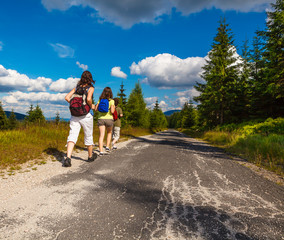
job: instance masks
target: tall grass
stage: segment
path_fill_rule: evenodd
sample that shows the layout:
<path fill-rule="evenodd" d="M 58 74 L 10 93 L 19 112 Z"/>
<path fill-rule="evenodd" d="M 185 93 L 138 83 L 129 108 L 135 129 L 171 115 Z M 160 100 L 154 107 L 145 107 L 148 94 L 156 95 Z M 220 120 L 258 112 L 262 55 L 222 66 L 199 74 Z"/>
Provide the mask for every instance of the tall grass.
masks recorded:
<path fill-rule="evenodd" d="M 31 160 L 44 157 L 44 153 L 60 152 L 62 153 L 66 151 L 66 142 L 69 131 L 69 124 L 64 122 L 57 124 L 53 123 L 48 123 L 41 125 L 21 125 L 18 129 L 12 130 L 0 131 L 0 169 L 1 169 L 13 166 L 13 167 Z M 121 131 L 121 138 L 126 139 L 137 136 L 152 134 L 149 129 L 127 127 Z M 85 148 L 83 130 L 81 130 L 76 146 L 80 148 Z M 99 133 L 98 128 L 94 123 L 94 143 L 98 142 Z"/>
<path fill-rule="evenodd" d="M 253 122 L 243 123 L 238 125 L 232 124 L 216 127 L 214 130 L 202 132 L 198 132 L 191 130 L 182 130 L 182 132 L 194 137 L 198 137 L 216 146 L 224 148 L 229 152 L 236 154 L 260 166 L 273 171 L 281 175 L 284 175 L 284 118 L 279 118 L 277 119 L 268 119 L 263 122 Z"/>

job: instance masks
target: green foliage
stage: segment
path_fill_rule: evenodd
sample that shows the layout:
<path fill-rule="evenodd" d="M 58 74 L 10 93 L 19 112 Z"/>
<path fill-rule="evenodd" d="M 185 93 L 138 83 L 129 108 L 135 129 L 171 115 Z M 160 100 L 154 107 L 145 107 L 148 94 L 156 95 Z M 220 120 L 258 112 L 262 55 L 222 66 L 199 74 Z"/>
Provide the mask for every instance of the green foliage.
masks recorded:
<path fill-rule="evenodd" d="M 125 91 L 123 82 L 123 80 L 121 84 L 120 87 L 121 85 L 120 91 L 117 95 L 118 99 L 119 97 L 119 102 L 118 106 L 122 109 L 123 113 L 123 118 L 121 118 L 121 122 L 122 126 L 123 127 L 127 125 L 127 118 L 129 114 L 128 113 L 126 105 L 127 107 L 127 101 L 126 94 L 123 92 Z"/>
<path fill-rule="evenodd" d="M 201 116 L 205 120 L 208 125 L 224 124 L 233 120 L 235 116 L 234 110 L 238 100 L 237 98 L 238 88 L 240 83 L 238 78 L 237 59 L 235 56 L 235 49 L 232 34 L 225 21 L 226 20 L 222 20 L 218 29 L 218 31 L 213 43 L 212 48 L 208 55 L 208 59 L 203 69 L 204 70 L 202 77 L 206 82 L 206 84 L 198 83 L 195 87 L 201 94 L 197 97 L 193 98 L 200 103 L 199 108 Z"/>
<path fill-rule="evenodd" d="M 199 137 L 219 147 L 223 147 L 229 152 L 233 153 L 245 158 L 249 161 L 257 164 L 270 170 L 274 171 L 280 175 L 284 175 L 284 118 L 270 119 L 261 122 L 256 120 L 255 121 L 245 122 L 241 124 L 229 124 L 217 127 L 211 131 L 207 131 L 202 134 L 199 133 Z M 186 131 L 182 131 L 192 136 L 196 136 L 197 135 L 192 129 Z"/>
<path fill-rule="evenodd" d="M 18 124 L 13 108 L 12 111 L 8 119 L 8 123 L 9 129 L 15 129 L 17 126 Z"/>
<path fill-rule="evenodd" d="M 269 118 L 263 122 L 252 121 L 250 122 L 245 122 L 241 124 L 231 124 L 225 125 L 218 127 L 215 128 L 215 130 L 220 131 L 234 132 L 244 135 L 242 136 L 247 136 L 255 134 L 265 135 L 266 136 L 270 134 L 283 134 L 284 136 L 284 118 L 279 118 L 275 119 Z"/>
<path fill-rule="evenodd" d="M 151 128 L 153 132 L 158 132 L 168 127 L 166 126 L 168 125 L 166 117 L 160 108 L 157 100 L 154 108 L 151 112 L 150 110 L 150 128 Z"/>
<path fill-rule="evenodd" d="M 55 124 L 58 125 L 60 121 L 60 116 L 58 111 L 56 114 L 55 120 Z"/>
<path fill-rule="evenodd" d="M 196 109 L 193 106 L 192 102 L 188 103 L 186 102 L 183 107 L 183 108 L 180 112 L 176 112 L 169 117 L 168 120 L 169 123 L 168 124 L 170 128 L 190 128 L 195 126 L 198 122 L 198 113 Z"/>
<path fill-rule="evenodd" d="M 140 127 L 149 128 L 150 124 L 150 111 L 146 108 L 146 104 L 144 100 L 141 85 L 138 83 L 136 83 L 135 87 L 130 94 L 128 100 L 126 107 L 127 114 L 126 119 L 128 124 L 135 127 Z"/>
<path fill-rule="evenodd" d="M 31 123 L 39 123 L 37 124 L 45 123 L 45 118 L 41 109 L 37 103 L 36 109 L 35 107 L 34 109 L 32 104 L 31 103 L 30 109 L 27 113 L 27 117 L 25 119 L 26 122 Z"/>
<path fill-rule="evenodd" d="M 0 130 L 3 130 L 8 128 L 8 122 L 7 117 L 2 107 L 2 104 L 0 100 Z"/>

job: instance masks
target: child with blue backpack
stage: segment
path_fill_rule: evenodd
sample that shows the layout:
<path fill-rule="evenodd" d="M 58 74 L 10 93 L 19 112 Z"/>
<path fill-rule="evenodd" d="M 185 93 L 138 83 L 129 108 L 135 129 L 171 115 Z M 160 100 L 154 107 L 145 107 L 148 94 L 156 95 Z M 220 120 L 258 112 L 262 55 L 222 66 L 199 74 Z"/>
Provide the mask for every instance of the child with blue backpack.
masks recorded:
<path fill-rule="evenodd" d="M 106 151 L 109 151 L 112 137 L 112 130 L 114 122 L 112 113 L 113 114 L 115 110 L 115 106 L 114 101 L 112 98 L 113 96 L 112 91 L 110 87 L 105 87 L 100 97 L 98 102 L 95 107 L 95 111 L 99 112 L 98 118 L 99 136 L 99 156 L 101 156 L 104 154 L 103 149 L 103 142 L 105 134 L 105 131 L 107 131 Z"/>

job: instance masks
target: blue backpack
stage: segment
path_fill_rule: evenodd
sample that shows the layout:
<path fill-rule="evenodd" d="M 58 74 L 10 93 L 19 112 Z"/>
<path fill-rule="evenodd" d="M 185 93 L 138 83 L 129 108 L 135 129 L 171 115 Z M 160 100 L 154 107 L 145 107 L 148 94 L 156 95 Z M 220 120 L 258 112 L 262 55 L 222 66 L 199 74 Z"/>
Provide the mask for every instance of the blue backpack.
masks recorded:
<path fill-rule="evenodd" d="M 109 100 L 107 99 L 101 99 L 99 104 L 98 107 L 98 111 L 103 113 L 107 113 L 109 110 Z"/>

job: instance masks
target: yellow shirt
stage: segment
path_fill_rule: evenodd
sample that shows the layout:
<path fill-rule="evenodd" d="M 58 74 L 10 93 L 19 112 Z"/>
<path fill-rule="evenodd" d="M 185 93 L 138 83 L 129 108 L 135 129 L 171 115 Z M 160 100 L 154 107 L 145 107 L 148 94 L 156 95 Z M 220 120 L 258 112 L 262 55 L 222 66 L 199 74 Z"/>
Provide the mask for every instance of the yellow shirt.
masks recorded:
<path fill-rule="evenodd" d="M 109 99 L 109 111 L 107 113 L 97 112 L 99 113 L 98 118 L 99 119 L 113 119 L 113 116 L 110 110 L 112 105 L 114 105 L 114 101 L 113 99 Z M 100 99 L 98 102 L 99 105 L 100 101 Z"/>

